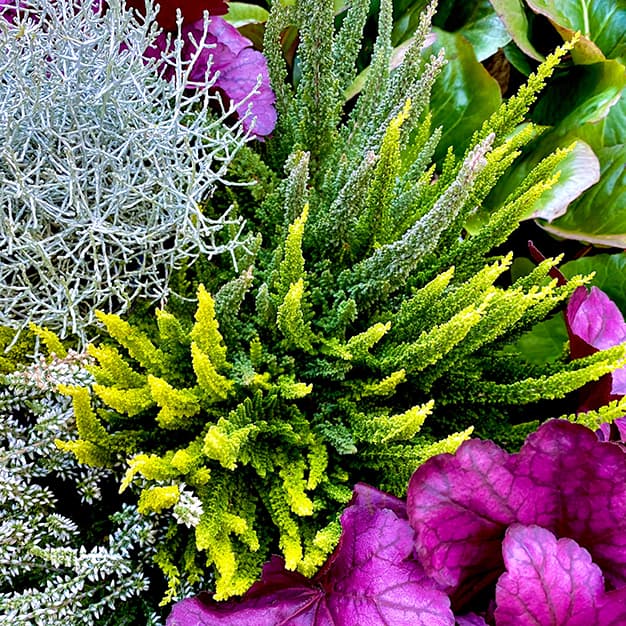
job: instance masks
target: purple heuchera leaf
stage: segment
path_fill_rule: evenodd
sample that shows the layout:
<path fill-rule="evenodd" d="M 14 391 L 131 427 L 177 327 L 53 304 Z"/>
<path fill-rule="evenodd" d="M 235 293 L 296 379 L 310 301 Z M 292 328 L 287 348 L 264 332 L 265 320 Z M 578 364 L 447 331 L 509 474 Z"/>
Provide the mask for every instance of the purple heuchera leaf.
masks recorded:
<path fill-rule="evenodd" d="M 454 619 L 447 596 L 426 576 L 420 564 L 412 558 L 414 534 L 407 521 L 388 508 L 380 508 L 374 503 L 386 501 L 386 494 L 377 495 L 373 489 L 364 487 L 357 492 L 355 503 L 344 511 L 341 520 L 343 530 L 339 545 L 322 570 L 312 580 L 285 570 L 282 559 L 275 557 L 264 568 L 262 578 L 239 601 L 213 602 L 207 594 L 180 602 L 175 605 L 167 622 L 168 626 L 277 626 L 355 626 L 359 624 L 374 624 L 382 626 L 454 626 Z M 368 501 L 360 505 L 364 497 Z"/>
<path fill-rule="evenodd" d="M 570 342 L 570 352 L 573 359 L 585 357 L 598 351 L 626 342 L 626 324 L 619 308 L 606 294 L 595 286 L 588 292 L 585 286 L 576 289 L 569 300 L 566 311 L 566 321 Z M 605 376 L 598 382 L 589 384 L 583 389 L 581 411 L 599 408 L 610 401 L 626 395 L 626 368 L 621 368 Z"/>
<path fill-rule="evenodd" d="M 252 42 L 240 34 L 237 29 L 220 17 L 211 17 L 204 37 L 204 19 L 188 23 L 183 23 L 181 30 L 183 60 L 194 61 L 189 75 L 190 87 L 196 88 L 208 85 L 211 89 L 221 92 L 226 98 L 225 106 L 234 105 L 245 130 L 258 137 L 264 137 L 272 132 L 276 124 L 275 97 L 270 85 L 267 63 L 263 55 L 252 48 Z M 153 44 L 146 52 L 146 58 L 159 58 L 168 54 L 174 44 L 174 40 L 171 33 L 161 32 Z M 171 79 L 174 73 L 174 67 L 166 67 L 162 75 L 167 79 Z"/>
<path fill-rule="evenodd" d="M 576 289 L 569 300 L 566 313 L 568 327 L 570 332 L 571 354 L 573 358 L 580 358 L 601 350 L 614 346 L 626 341 L 626 325 L 622 314 L 618 307 L 605 293 L 594 285 L 588 293 L 586 287 L 582 286 Z"/>
<path fill-rule="evenodd" d="M 614 432 L 612 432 L 611 422 L 602 424 L 596 433 L 601 441 L 618 441 L 622 443 L 626 443 L 626 417 L 615 419 L 612 423 Z"/>
<path fill-rule="evenodd" d="M 352 505 L 368 508 L 371 512 L 382 509 L 389 509 L 395 513 L 398 517 L 405 520 L 408 519 L 406 507 L 406 502 L 397 497 L 377 489 L 364 483 L 358 483 L 354 486 L 353 493 Z"/>
<path fill-rule="evenodd" d="M 416 532 L 416 553 L 427 574 L 446 587 L 453 595 L 453 603 L 460 607 L 481 589 L 496 581 L 503 569 L 501 546 L 507 528 L 517 523 L 542 526 L 560 537 L 572 538 L 589 551 L 611 585 L 617 588 L 626 584 L 626 450 L 621 446 L 600 441 L 590 429 L 562 420 L 550 420 L 530 436 L 518 454 L 508 454 L 491 442 L 471 441 L 463 443 L 455 455 L 445 454 L 430 459 L 415 472 L 409 484 L 407 507 L 410 522 Z"/>
<path fill-rule="evenodd" d="M 513 525 L 507 530 L 503 544 L 503 556 L 507 572 L 500 577 L 496 589 L 496 603 L 495 618 L 497 626 L 617 626 L 626 625 L 626 588 L 606 593 L 601 569 L 592 562 L 590 554 L 573 540 L 566 538 L 558 539 L 549 530 L 536 526 Z"/>

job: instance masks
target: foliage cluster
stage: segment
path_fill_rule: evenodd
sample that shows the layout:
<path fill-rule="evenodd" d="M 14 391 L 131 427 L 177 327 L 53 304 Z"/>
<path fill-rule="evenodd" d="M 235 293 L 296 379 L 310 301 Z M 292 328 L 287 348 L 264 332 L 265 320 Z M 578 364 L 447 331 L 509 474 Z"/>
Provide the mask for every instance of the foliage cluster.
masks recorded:
<path fill-rule="evenodd" d="M 253 626 L 297 622 L 320 626 L 371 623 L 399 626 L 584 626 L 620 626 L 626 619 L 626 568 L 621 545 L 625 516 L 626 450 L 622 444 L 600 441 L 591 430 L 564 420 L 550 420 L 529 437 L 518 454 L 509 455 L 493 443 L 475 440 L 463 443 L 455 455 L 443 454 L 429 460 L 414 473 L 408 486 L 406 502 L 362 484 L 356 485 L 354 498 L 341 517 L 342 533 L 339 545 L 321 572 L 312 580 L 290 573 L 278 557 L 266 565 L 261 580 L 241 600 L 215 604 L 208 595 L 187 599 L 174 606 L 167 626 Z"/>
<path fill-rule="evenodd" d="M 67 436 L 75 430 L 71 402 L 57 391 L 58 384 L 88 384 L 92 378 L 85 368 L 89 359 L 87 355 L 70 352 L 43 359 L 0 378 L 0 616 L 16 626 L 46 625 L 62 622 L 72 626 L 137 624 L 137 620 L 156 626 L 159 620 L 143 596 L 149 585 L 150 560 L 163 533 L 133 505 L 120 503 L 108 521 L 101 502 L 112 480 L 111 470 L 89 468 L 79 464 L 55 446 L 55 438 Z"/>
<path fill-rule="evenodd" d="M 567 62 L 560 65 L 529 115 L 542 131 L 526 147 L 517 163 L 502 179 L 483 205 L 485 216 L 547 153 L 576 141 L 578 145 L 562 166 L 564 178 L 539 205 L 529 208 L 526 218 L 536 217 L 541 227 L 561 237 L 622 248 L 626 247 L 626 157 L 625 96 L 626 74 L 626 7 L 618 0 L 590 0 L 586 2 L 571 0 L 525 0 L 519 3 L 500 0 L 441 0 L 434 21 L 437 47 L 444 47 L 450 63 L 435 86 L 432 102 L 435 122 L 445 126 L 444 141 L 464 147 L 476 127 L 499 105 L 501 91 L 506 98 L 513 93 L 517 84 L 531 73 L 556 44 L 569 40 L 578 31 L 580 35 Z M 400 0 L 394 3 L 394 45 L 400 46 L 411 34 L 427 2 L 423 0 Z"/>
<path fill-rule="evenodd" d="M 0 18 L 0 106 L 0 178 L 0 324 L 24 328 L 30 320 L 48 326 L 64 335 L 72 333 L 84 338 L 96 308 L 124 310 L 140 296 L 157 302 L 168 294 L 168 279 L 175 267 L 200 255 L 209 257 L 237 248 L 239 223 L 226 209 L 218 215 L 208 215 L 201 205 L 224 179 L 229 162 L 247 138 L 239 122 L 230 127 L 222 122 L 236 109 L 222 106 L 219 96 L 208 90 L 188 90 L 193 66 L 176 45 L 164 59 L 147 61 L 145 53 L 158 33 L 149 16 L 141 22 L 118 0 L 111 0 L 104 15 L 88 2 L 33 0 L 27 4 L 16 1 L 13 19 L 6 18 L 4 4 Z M 176 75 L 171 81 L 162 80 L 158 70 L 164 65 Z M 215 106 L 222 116 L 211 113 Z"/>
<path fill-rule="evenodd" d="M 213 211 L 226 201 L 248 222 L 251 233 L 247 249 L 233 251 L 240 273 L 233 278 L 226 264 L 199 265 L 176 275 L 175 290 L 199 300 L 192 318 L 184 299 L 156 312 L 156 325 L 139 327 L 111 314 L 98 314 L 112 340 L 89 348 L 96 385 L 64 387 L 73 400 L 79 439 L 58 443 L 86 464 L 109 467 L 124 459 L 129 466 L 121 487 L 137 490 L 139 511 L 169 518 L 168 539 L 155 558 L 170 581 L 167 602 L 183 580 L 202 581 L 214 567 L 218 599 L 243 592 L 257 579 L 263 562 L 278 546 L 289 569 L 311 574 L 322 564 L 339 537 L 338 511 L 349 500 L 353 484 L 362 478 L 399 495 L 414 467 L 436 453 L 454 450 L 474 427 L 480 435 L 518 441 L 535 423 L 519 426 L 532 403 L 561 397 L 623 364 L 623 345 L 570 363 L 563 359 L 536 367 L 502 348 L 561 304 L 585 279 L 578 275 L 562 286 L 547 277 L 557 260 L 548 260 L 510 285 L 503 278 L 512 256 L 491 253 L 517 226 L 528 206 L 538 202 L 559 177 L 553 173 L 569 150 L 559 150 L 539 163 L 472 234 L 463 226 L 534 134 L 533 125 L 514 133 L 548 76 L 572 44 L 549 56 L 527 83 L 475 132 L 470 147 L 460 156 L 449 149 L 438 171 L 432 161 L 441 134 L 428 111 L 429 92 L 444 61 L 441 54 L 425 60 L 422 53 L 434 8 L 425 13 L 401 65 L 391 72 L 392 1 L 383 1 L 370 69 L 353 109 L 344 109 L 344 92 L 356 78 L 356 62 L 369 2 L 354 0 L 337 32 L 331 4 L 302 0 L 290 5 L 274 4 L 266 25 L 264 48 L 276 97 L 278 123 L 274 135 L 259 152 L 242 147 L 229 173 L 236 180 L 256 180 L 256 186 L 228 189 L 212 198 Z M 299 81 L 286 80 L 281 34 L 291 25 L 299 31 Z"/>
<path fill-rule="evenodd" d="M 571 141 L 528 161 L 541 128 L 526 120 L 540 90 L 577 45 L 576 38 L 547 57 L 518 92 L 502 103 L 499 95 L 467 126 L 469 115 L 460 115 L 458 135 L 442 112 L 445 86 L 456 64 L 471 67 L 471 47 L 444 30 L 443 11 L 456 3 L 425 7 L 406 42 L 399 33 L 399 8 L 412 3 L 382 0 L 373 45 L 361 36 L 368 27 L 369 0 L 347 4 L 300 0 L 253 11 L 264 27 L 241 18 L 263 42 L 278 112 L 278 126 L 265 143 L 248 147 L 241 123 L 223 124 L 237 108 L 224 109 L 209 91 L 189 92 L 193 60 L 179 52 L 190 41 L 164 36 L 173 81 L 160 80 L 144 51 L 156 34 L 149 11 L 140 24 L 114 0 L 104 14 L 94 13 L 87 2 L 32 0 L 45 17 L 2 24 L 2 67 L 24 87 L 17 95 L 1 80 L 2 105 L 21 123 L 0 125 L 8 135 L 0 165 L 20 183 L 4 185 L 0 205 L 10 210 L 0 225 L 0 322 L 20 325 L 33 316 L 62 333 L 79 332 L 97 316 L 106 330 L 86 354 L 69 354 L 50 331 L 35 331 L 55 356 L 6 377 L 0 398 L 1 474 L 0 606 L 15 623 L 157 624 L 154 563 L 169 580 L 163 604 L 208 588 L 221 600 L 248 590 L 271 553 L 281 552 L 264 571 L 303 590 L 339 575 L 350 564 L 339 559 L 315 574 L 335 548 L 359 547 L 355 534 L 345 540 L 346 527 L 370 524 L 366 539 L 375 541 L 379 526 L 408 530 L 406 520 L 383 511 L 341 512 L 362 479 L 402 497 L 414 467 L 443 452 L 454 452 L 472 432 L 515 448 L 540 420 L 570 409 L 568 394 L 593 381 L 603 381 L 626 360 L 625 346 L 614 346 L 571 362 L 562 342 L 550 358 L 532 358 L 527 347 L 537 336 L 526 334 L 586 284 L 589 265 L 573 264 L 564 285 L 551 277 L 558 258 L 521 271 L 506 250 L 507 240 L 532 208 L 562 202 L 562 183 L 581 154 Z M 32 337 L 24 334 L 2 366 L 11 369 L 32 349 Z M 623 401 L 585 417 L 587 425 L 623 414 Z M 25 88 L 35 79 L 51 87 L 52 117 L 45 118 L 43 93 Z M 429 47 L 433 16 L 451 57 Z M 200 50 L 204 78 L 209 80 L 213 47 Z M 166 299 L 167 306 L 155 312 L 136 298 Z M 379 508 L 398 512 L 394 497 L 380 494 Z M 412 554 L 412 538 L 386 548 Z M 413 583 L 434 587 L 412 566 Z"/>

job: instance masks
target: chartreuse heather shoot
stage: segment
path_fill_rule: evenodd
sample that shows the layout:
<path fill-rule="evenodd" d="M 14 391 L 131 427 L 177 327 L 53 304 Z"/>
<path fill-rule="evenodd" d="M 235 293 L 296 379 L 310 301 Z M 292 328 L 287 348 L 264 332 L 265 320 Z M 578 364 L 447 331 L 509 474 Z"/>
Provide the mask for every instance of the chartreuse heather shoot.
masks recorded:
<path fill-rule="evenodd" d="M 90 348 L 96 385 L 64 389 L 73 397 L 79 439 L 57 443 L 87 464 L 113 466 L 123 460 L 129 468 L 120 488 L 136 492 L 142 513 L 170 516 L 170 530 L 155 559 L 171 582 L 164 603 L 175 597 L 182 582 L 201 585 L 214 570 L 217 599 L 244 593 L 256 579 L 271 553 L 281 552 L 288 568 L 312 576 L 324 562 L 340 535 L 339 516 L 359 479 L 401 495 L 414 468 L 435 454 L 453 450 L 472 433 L 511 438 L 528 402 L 559 397 L 613 370 L 626 357 L 623 346 L 581 360 L 533 369 L 502 348 L 566 300 L 585 279 L 577 276 L 561 287 L 547 275 L 558 260 L 548 260 L 507 288 L 498 283 L 510 266 L 512 255 L 489 257 L 489 251 L 517 227 L 519 216 L 552 185 L 541 163 L 480 230 L 469 236 L 462 225 L 530 136 L 529 130 L 510 136 L 555 65 L 571 46 L 567 45 L 548 58 L 515 101 L 505 104 L 477 135 L 475 145 L 464 154 L 450 152 L 437 175 L 430 164 L 439 132 L 430 128 L 429 92 L 443 58 L 423 59 L 421 49 L 434 8 L 427 11 L 401 67 L 389 72 L 392 0 L 382 0 L 379 34 L 366 84 L 350 114 L 343 111 L 343 94 L 356 74 L 354 66 L 369 0 L 354 0 L 336 33 L 331 2 L 299 0 L 288 5 L 274 3 L 266 28 L 265 48 L 279 111 L 277 131 L 259 152 L 243 148 L 229 174 L 258 185 L 228 189 L 226 199 L 256 233 L 248 250 L 236 252 L 240 275 L 217 263 L 178 276 L 175 288 L 198 299 L 194 315 L 180 302 L 156 313 L 156 324 L 134 325 L 113 314 L 98 315 L 112 340 Z M 296 88 L 287 82 L 279 35 L 290 24 L 300 30 L 301 77 Z M 194 495 L 196 505 L 187 525 L 179 523 L 182 493 Z"/>

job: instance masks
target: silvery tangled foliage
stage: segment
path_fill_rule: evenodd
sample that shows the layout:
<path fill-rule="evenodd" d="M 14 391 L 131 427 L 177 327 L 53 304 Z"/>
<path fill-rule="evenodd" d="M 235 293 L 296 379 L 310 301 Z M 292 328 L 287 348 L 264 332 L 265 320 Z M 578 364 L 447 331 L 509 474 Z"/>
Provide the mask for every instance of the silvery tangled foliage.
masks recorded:
<path fill-rule="evenodd" d="M 248 140 L 240 121 L 228 126 L 225 121 L 235 109 L 225 110 L 218 96 L 205 89 L 189 89 L 189 69 L 194 59 L 182 61 L 179 40 L 167 58 L 145 60 L 144 53 L 159 32 L 151 19 L 154 11 L 147 6 L 147 19 L 141 23 L 116 0 L 109 1 L 107 11 L 99 11 L 94 3 L 76 0 L 15 0 L 16 8 L 0 19 L 0 323 L 18 328 L 30 321 L 47 325 L 63 336 L 71 332 L 84 338 L 95 309 L 123 311 L 138 296 L 158 300 L 166 297 L 169 272 L 181 262 L 225 252 L 233 253 L 240 244 L 241 224 L 226 213 L 211 217 L 203 207 L 239 147 Z M 160 75 L 168 65 L 174 69 L 174 79 L 165 81 Z M 211 85 L 210 67 L 204 84 Z M 198 51 L 209 45 L 199 40 Z"/>
<path fill-rule="evenodd" d="M 84 368 L 87 361 L 85 354 L 69 353 L 65 358 L 41 359 L 30 366 L 0 379 L 0 617 L 15 626 L 49 626 L 61 623 L 74 626 L 110 624 L 109 616 L 115 612 L 117 623 L 159 624 L 148 605 L 142 612 L 141 596 L 149 586 L 150 580 L 144 570 L 164 532 L 153 526 L 151 519 L 140 515 L 135 507 L 124 505 L 112 515 L 110 527 L 98 543 L 92 536 L 87 546 L 80 524 L 86 510 L 100 499 L 102 483 L 109 477 L 111 471 L 82 467 L 55 447 L 54 440 L 71 432 L 75 426 L 69 400 L 55 391 L 58 384 L 90 384 L 91 378 Z M 121 618 L 134 598 L 136 606 L 126 622 Z M 68 514 L 69 501 L 75 509 Z"/>

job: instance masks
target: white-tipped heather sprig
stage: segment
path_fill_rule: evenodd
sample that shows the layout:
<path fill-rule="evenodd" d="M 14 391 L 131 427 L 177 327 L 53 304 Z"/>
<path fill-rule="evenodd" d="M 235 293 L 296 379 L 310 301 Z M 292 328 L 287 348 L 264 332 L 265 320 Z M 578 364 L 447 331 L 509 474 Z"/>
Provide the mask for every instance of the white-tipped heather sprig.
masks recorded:
<path fill-rule="evenodd" d="M 167 297 L 168 276 L 182 261 L 234 251 L 242 242 L 225 234 L 242 231 L 223 227 L 241 224 L 227 213 L 213 216 L 204 207 L 218 183 L 222 183 L 233 155 L 249 138 L 239 121 L 228 126 L 223 122 L 235 112 L 207 89 L 188 89 L 191 60 L 181 59 L 182 42 L 178 41 L 164 58 L 147 60 L 143 54 L 158 35 L 150 5 L 142 23 L 117 0 L 110 0 L 105 14 L 93 10 L 91 2 L 76 0 L 29 0 L 30 10 L 19 13 L 16 23 L 0 23 L 0 323 L 20 327 L 31 321 L 45 324 L 63 335 L 71 333 L 84 337 L 97 309 L 124 311 L 137 296 L 161 301 Z M 174 69 L 172 81 L 160 77 L 166 65 Z M 210 48 L 204 36 L 196 44 Z"/>

